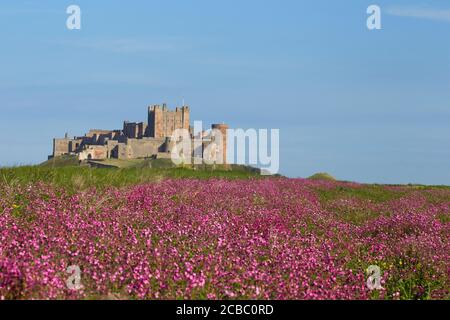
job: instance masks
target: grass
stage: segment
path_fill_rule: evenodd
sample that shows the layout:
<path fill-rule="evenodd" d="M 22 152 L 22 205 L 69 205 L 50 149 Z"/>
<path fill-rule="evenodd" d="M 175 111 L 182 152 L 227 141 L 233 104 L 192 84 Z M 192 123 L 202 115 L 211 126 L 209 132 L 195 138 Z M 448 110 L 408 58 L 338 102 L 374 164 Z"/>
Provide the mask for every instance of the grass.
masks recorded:
<path fill-rule="evenodd" d="M 383 209 L 385 204 L 398 200 L 403 197 L 411 196 L 418 193 L 425 198 L 428 204 L 436 204 L 450 202 L 450 198 L 449 194 L 450 186 L 400 185 L 395 185 L 363 184 L 357 185 L 341 182 L 332 188 L 322 188 L 319 186 L 313 187 L 314 192 L 317 194 L 322 207 L 335 215 L 338 218 L 356 225 L 360 225 L 381 215 L 389 215 L 392 213 Z M 443 213 L 439 215 L 440 221 L 444 223 L 450 221 L 450 213 Z M 366 204 L 364 205 L 352 205 L 353 201 Z"/>
<path fill-rule="evenodd" d="M 62 156 L 48 160 L 37 166 L 22 166 L 7 168 L 0 168 L 0 184 L 24 186 L 42 182 L 62 187 L 71 193 L 91 188 L 104 189 L 110 187 L 122 187 L 158 181 L 167 178 L 189 178 L 206 179 L 210 178 L 245 179 L 259 176 L 259 170 L 247 166 L 231 165 L 227 167 L 221 166 L 193 166 L 175 167 L 170 159 L 138 159 L 126 160 L 110 159 L 99 161 L 92 161 L 92 167 L 86 163 L 81 164 L 75 156 Z"/>
<path fill-rule="evenodd" d="M 336 179 L 334 177 L 327 173 L 316 173 L 308 178 L 308 179 L 315 180 L 324 180 L 335 181 Z"/>
<path fill-rule="evenodd" d="M 123 160 L 111 159 L 100 161 L 94 161 L 102 167 L 92 167 L 85 165 L 80 165 L 78 160 L 73 156 L 63 156 L 46 161 L 38 166 L 25 166 L 6 168 L 0 168 L 0 184 L 15 185 L 27 185 L 42 182 L 51 184 L 64 188 L 70 192 L 75 192 L 93 187 L 100 189 L 111 187 L 120 187 L 158 181 L 165 178 L 188 178 L 207 179 L 211 178 L 242 179 L 261 177 L 258 169 L 246 166 L 232 165 L 227 167 L 219 166 L 214 167 L 203 165 L 194 166 L 174 167 L 170 159 L 143 159 Z M 338 183 L 335 188 L 325 189 L 318 187 L 313 189 L 317 193 L 322 204 L 326 205 L 337 199 L 350 199 L 355 198 L 380 203 L 400 198 L 410 192 L 418 190 L 431 190 L 435 189 L 450 190 L 448 186 L 431 186 L 413 185 L 395 186 L 388 188 L 383 185 L 361 185 L 357 187 L 343 183 Z M 315 180 L 335 180 L 332 176 L 326 173 L 318 173 L 308 178 Z M 441 194 L 430 194 L 430 202 L 440 202 L 449 196 L 445 192 Z M 442 220 L 448 220 L 446 215 Z"/>
<path fill-rule="evenodd" d="M 56 157 L 48 160 L 40 164 L 40 166 L 45 167 L 55 168 L 73 166 L 79 166 L 79 162 L 78 160 L 75 156 L 71 156 L 65 155 L 64 156 Z"/>
<path fill-rule="evenodd" d="M 358 187 L 350 186 L 346 186 L 340 185 L 335 188 L 331 189 L 316 189 L 322 201 L 326 202 L 338 199 L 356 198 L 368 200 L 379 203 L 400 198 L 409 191 L 405 188 L 386 188 L 386 186 L 380 185 L 362 185 Z"/>
<path fill-rule="evenodd" d="M 135 167 L 127 168 L 93 168 L 85 166 L 69 166 L 63 167 L 59 166 L 53 167 L 45 166 L 26 166 L 0 169 L 0 184 L 15 185 L 26 185 L 41 182 L 53 184 L 59 187 L 63 187 L 70 192 L 74 192 L 94 187 L 100 189 L 111 187 L 121 187 L 143 183 L 158 181 L 165 178 L 191 178 L 206 179 L 215 177 L 219 178 L 236 179 L 244 179 L 260 176 L 256 173 L 244 168 L 233 168 L 233 170 L 215 169 L 209 168 L 198 170 L 190 168 L 139 168 Z"/>
<path fill-rule="evenodd" d="M 89 162 L 94 166 L 101 167 L 124 168 L 174 168 L 177 166 L 169 159 L 130 159 L 126 160 L 118 159 L 104 159 L 106 160 L 92 161 Z"/>
<path fill-rule="evenodd" d="M 374 219 L 381 215 L 389 214 L 389 212 L 384 212 L 379 209 L 375 210 L 371 209 L 370 203 L 375 203 L 380 204 L 400 198 L 413 190 L 408 188 L 386 188 L 385 186 L 377 185 L 360 185 L 356 187 L 351 185 L 347 186 L 343 185 L 339 185 L 334 188 L 330 189 L 315 188 L 315 191 L 318 195 L 322 206 L 327 210 L 334 213 L 336 217 L 350 223 L 357 225 L 363 224 L 368 220 Z M 366 202 L 368 206 L 356 206 L 344 204 L 342 207 L 336 207 L 333 201 L 341 201 L 350 200 L 354 200 Z"/>

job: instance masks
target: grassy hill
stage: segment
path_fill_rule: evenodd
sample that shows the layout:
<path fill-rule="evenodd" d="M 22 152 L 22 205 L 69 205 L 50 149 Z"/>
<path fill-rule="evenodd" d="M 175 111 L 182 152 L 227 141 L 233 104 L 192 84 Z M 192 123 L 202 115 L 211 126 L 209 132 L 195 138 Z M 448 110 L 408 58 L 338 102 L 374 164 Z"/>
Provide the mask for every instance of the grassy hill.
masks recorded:
<path fill-rule="evenodd" d="M 105 189 L 109 187 L 121 187 L 157 181 L 167 178 L 188 178 L 205 179 L 214 178 L 237 179 L 262 178 L 259 169 L 243 165 L 215 166 L 202 165 L 177 167 L 168 159 L 142 159 L 124 160 L 110 159 L 102 161 L 91 161 L 91 163 L 80 163 L 74 156 L 64 156 L 48 160 L 37 166 L 25 166 L 6 168 L 0 168 L 0 185 L 29 185 L 41 182 L 63 187 L 70 192 L 74 192 L 94 187 L 101 189 Z M 307 178 L 312 180 L 323 181 L 336 181 L 336 188 L 317 192 L 323 200 L 333 200 L 338 198 L 355 197 L 367 199 L 374 201 L 382 200 L 398 195 L 382 185 L 372 184 L 362 185 L 358 188 L 348 187 L 344 181 L 340 183 L 327 173 L 319 173 Z M 409 190 L 421 190 L 450 189 L 448 186 L 403 185 Z"/>
<path fill-rule="evenodd" d="M 79 166 L 79 161 L 75 156 L 63 155 L 65 156 L 55 157 L 44 162 L 39 165 L 39 166 L 44 167 L 48 167 L 55 168 L 73 166 Z"/>
<path fill-rule="evenodd" d="M 170 159 L 131 159 L 127 160 L 115 159 L 107 159 L 100 161 L 89 161 L 93 166 L 102 167 L 125 168 L 175 168 L 175 166 Z"/>
<path fill-rule="evenodd" d="M 206 179 L 211 178 L 244 179 L 261 177 L 258 169 L 239 165 L 231 165 L 226 168 L 222 166 L 195 166 L 175 167 L 169 159 L 146 159 L 124 160 L 109 159 L 104 161 L 94 161 L 90 164 L 84 163 L 80 164 L 76 157 L 64 156 L 52 159 L 36 166 L 26 166 L 7 168 L 0 168 L 0 184 L 17 185 L 27 185 L 41 182 L 63 187 L 70 192 L 74 192 L 94 187 L 101 189 L 112 187 L 120 187 L 157 181 L 167 178 L 189 178 Z"/>
<path fill-rule="evenodd" d="M 321 180 L 336 181 L 336 179 L 334 177 L 327 173 L 316 173 L 308 178 L 308 179 L 315 180 Z"/>

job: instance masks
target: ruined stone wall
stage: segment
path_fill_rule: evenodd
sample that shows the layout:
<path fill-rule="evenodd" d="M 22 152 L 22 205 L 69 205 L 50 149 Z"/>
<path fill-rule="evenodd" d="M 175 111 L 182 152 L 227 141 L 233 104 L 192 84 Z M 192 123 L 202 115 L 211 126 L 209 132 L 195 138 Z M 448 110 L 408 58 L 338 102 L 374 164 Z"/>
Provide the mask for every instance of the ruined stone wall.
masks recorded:
<path fill-rule="evenodd" d="M 90 129 L 88 133 L 84 136 L 88 137 L 92 137 L 96 136 L 105 135 L 113 134 L 114 132 L 114 130 L 104 130 L 94 129 Z"/>
<path fill-rule="evenodd" d="M 117 147 L 119 148 L 117 149 L 118 155 L 118 159 L 129 159 L 131 158 L 130 149 L 128 145 L 123 143 L 119 143 Z"/>
<path fill-rule="evenodd" d="M 60 139 L 57 138 L 53 140 L 53 157 L 58 156 L 76 153 L 80 151 L 81 151 L 84 142 L 83 138 L 76 138 L 72 139 L 68 138 L 64 138 Z"/>
<path fill-rule="evenodd" d="M 106 145 L 107 149 L 107 158 L 118 158 L 118 151 L 119 151 L 118 147 L 119 141 L 115 140 L 108 140 Z"/>
<path fill-rule="evenodd" d="M 69 140 L 69 152 L 71 153 L 75 153 L 80 152 L 84 142 L 82 138 L 75 138 L 77 139 L 73 139 Z"/>
<path fill-rule="evenodd" d="M 133 122 L 124 122 L 123 131 L 124 135 L 129 138 L 135 139 L 139 139 L 144 137 L 147 131 L 147 124 L 142 122 L 137 123 Z"/>
<path fill-rule="evenodd" d="M 88 145 L 102 145 L 106 144 L 106 141 L 111 140 L 120 140 L 120 137 L 123 136 L 121 130 L 103 130 L 91 129 L 85 136 L 77 138 L 79 139 L 83 139 L 83 144 Z"/>
<path fill-rule="evenodd" d="M 139 123 L 138 124 L 138 138 L 140 139 L 145 137 L 147 131 L 148 125 L 147 123 L 141 122 Z"/>
<path fill-rule="evenodd" d="M 125 121 L 123 125 L 123 134 L 129 138 L 137 138 L 137 125 L 138 124 Z"/>
<path fill-rule="evenodd" d="M 78 154 L 78 159 L 81 160 L 102 160 L 107 158 L 107 146 L 106 146 L 93 145 L 89 146 Z"/>

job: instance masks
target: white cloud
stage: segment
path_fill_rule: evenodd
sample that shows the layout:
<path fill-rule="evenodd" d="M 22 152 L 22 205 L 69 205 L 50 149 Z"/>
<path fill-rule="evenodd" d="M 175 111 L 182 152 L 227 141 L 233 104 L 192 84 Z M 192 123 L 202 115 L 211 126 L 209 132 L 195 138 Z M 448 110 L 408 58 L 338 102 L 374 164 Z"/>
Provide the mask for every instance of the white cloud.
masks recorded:
<path fill-rule="evenodd" d="M 421 19 L 425 19 L 450 22 L 450 10 L 442 9 L 438 9 L 426 7 L 410 6 L 395 6 L 387 8 L 387 14 L 395 16 L 408 17 Z"/>

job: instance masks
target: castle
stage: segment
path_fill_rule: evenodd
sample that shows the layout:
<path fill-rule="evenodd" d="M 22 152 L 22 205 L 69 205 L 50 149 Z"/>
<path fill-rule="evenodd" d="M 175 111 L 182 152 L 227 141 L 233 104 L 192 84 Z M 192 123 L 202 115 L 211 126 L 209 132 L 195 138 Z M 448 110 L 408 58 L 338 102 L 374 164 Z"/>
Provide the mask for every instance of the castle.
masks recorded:
<path fill-rule="evenodd" d="M 80 161 L 87 160 L 102 160 L 111 158 L 120 159 L 163 158 L 170 158 L 172 150 L 177 141 L 172 141 L 172 133 L 178 129 L 186 129 L 189 133 L 190 140 L 200 139 L 202 143 L 198 144 L 192 143 L 191 156 L 199 155 L 203 156 L 203 151 L 209 144 L 214 143 L 214 136 L 204 131 L 195 136 L 192 128 L 190 124 L 190 110 L 188 106 L 177 107 L 174 111 L 169 110 L 166 104 L 161 105 L 153 105 L 148 108 L 148 122 L 132 122 L 124 121 L 122 130 L 105 130 L 91 129 L 85 136 L 69 138 L 67 133 L 64 138 L 55 138 L 53 141 L 53 153 L 49 158 L 65 155 L 76 155 Z M 221 150 L 224 164 L 226 160 L 226 142 L 228 125 L 224 124 L 214 124 L 210 127 L 220 131 L 223 141 L 221 141 L 223 147 Z M 201 148 L 201 150 L 195 150 L 195 148 Z"/>

